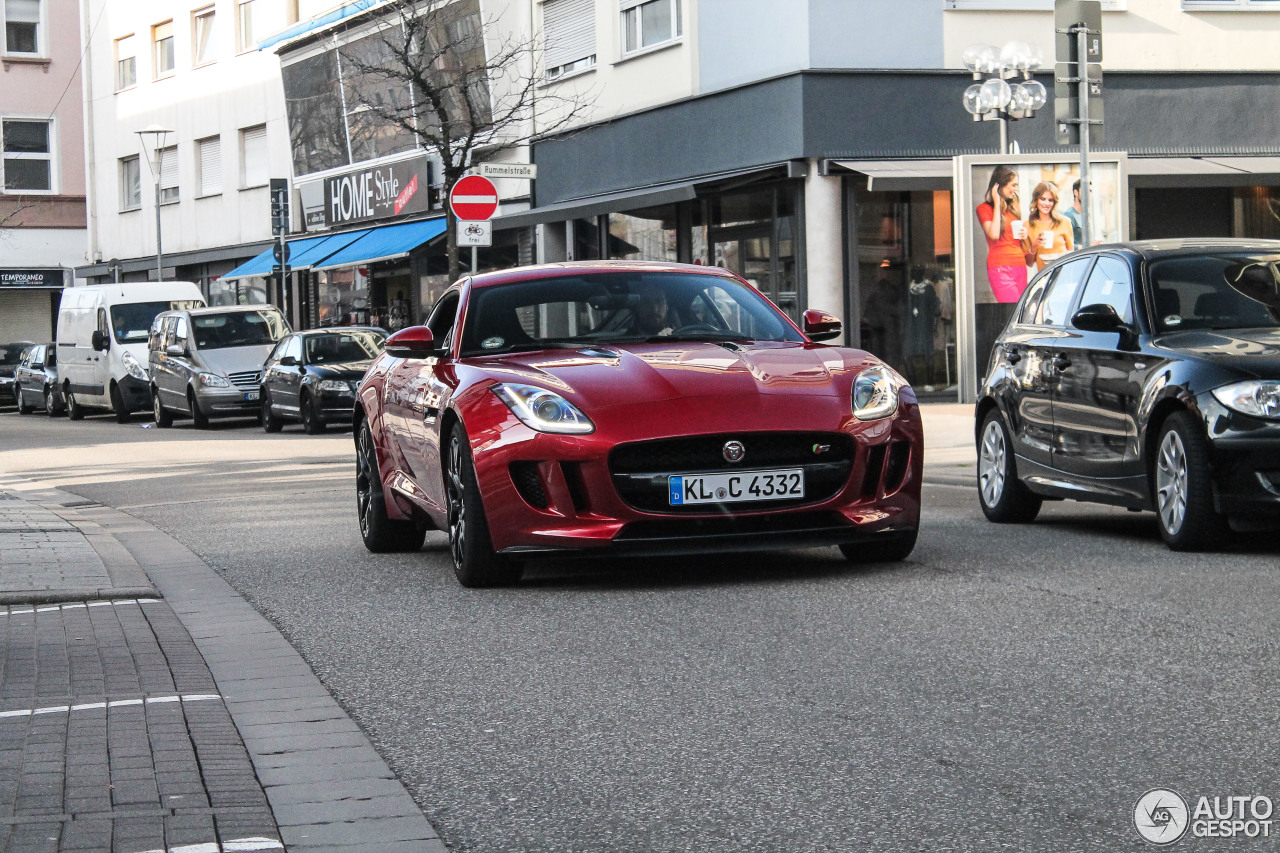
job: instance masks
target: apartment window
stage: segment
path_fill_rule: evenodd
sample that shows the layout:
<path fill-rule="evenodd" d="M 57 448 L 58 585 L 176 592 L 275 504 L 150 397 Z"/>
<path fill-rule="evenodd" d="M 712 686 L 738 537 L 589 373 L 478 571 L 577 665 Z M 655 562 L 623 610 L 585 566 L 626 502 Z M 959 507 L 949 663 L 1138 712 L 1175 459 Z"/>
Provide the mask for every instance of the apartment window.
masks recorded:
<path fill-rule="evenodd" d="M 198 162 L 199 184 L 199 196 L 206 196 L 219 194 L 222 190 L 220 139 L 216 136 L 201 140 L 196 143 Z"/>
<path fill-rule="evenodd" d="M 11 54 L 39 54 L 41 50 L 41 0 L 4 0 L 5 26 L 5 51 Z"/>
<path fill-rule="evenodd" d="M 214 62 L 216 49 L 215 26 L 215 9 L 211 6 L 192 13 L 192 25 L 193 65 L 199 66 Z"/>
<path fill-rule="evenodd" d="M 154 26 L 152 31 L 154 76 L 158 78 L 172 73 L 175 66 L 173 31 L 173 22 L 171 20 Z"/>
<path fill-rule="evenodd" d="M 120 207 L 123 212 L 141 208 L 141 180 L 140 157 L 136 155 L 120 159 Z"/>
<path fill-rule="evenodd" d="M 237 19 L 238 41 L 238 51 L 244 52 L 256 49 L 257 42 L 254 29 L 254 10 L 255 0 L 240 0 L 237 5 L 238 15 Z"/>
<path fill-rule="evenodd" d="M 118 91 L 135 86 L 137 81 L 136 37 L 131 34 L 120 38 L 115 41 L 116 68 L 116 90 Z"/>
<path fill-rule="evenodd" d="M 1280 11 L 1280 0 L 1183 0 L 1182 8 L 1187 11 Z"/>
<path fill-rule="evenodd" d="M 240 130 L 241 178 L 241 186 L 245 188 L 266 185 L 269 179 L 266 128 L 265 124 Z"/>
<path fill-rule="evenodd" d="M 3 171 L 3 188 L 6 193 L 53 192 L 53 150 L 51 136 L 51 122 L 46 120 L 5 119 L 2 123 Z"/>
<path fill-rule="evenodd" d="M 557 79 L 571 73 L 593 67 L 596 63 L 596 32 L 593 0 L 546 0 L 543 6 L 544 63 L 546 78 L 550 80 Z"/>
<path fill-rule="evenodd" d="M 177 149 L 175 145 L 158 150 L 158 164 L 160 195 L 160 204 L 166 204 L 179 202 L 179 175 Z"/>
<path fill-rule="evenodd" d="M 620 0 L 622 16 L 622 29 L 624 41 L 624 53 L 629 53 L 675 39 L 681 35 L 680 6 L 678 0 Z"/>
<path fill-rule="evenodd" d="M 1055 0 L 946 0 L 944 7 L 948 10 L 962 11 L 967 10 L 1022 11 L 1055 11 Z M 1101 0 L 1101 10 L 1106 11 L 1125 11 L 1127 7 L 1127 0 Z"/>

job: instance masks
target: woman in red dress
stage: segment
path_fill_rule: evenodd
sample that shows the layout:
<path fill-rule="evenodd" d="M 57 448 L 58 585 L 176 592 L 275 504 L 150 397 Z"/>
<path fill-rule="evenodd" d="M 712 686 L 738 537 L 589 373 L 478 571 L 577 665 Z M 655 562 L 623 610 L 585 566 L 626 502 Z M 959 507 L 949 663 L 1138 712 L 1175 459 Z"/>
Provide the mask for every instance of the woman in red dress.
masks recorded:
<path fill-rule="evenodd" d="M 984 202 L 977 207 L 976 213 L 988 245 L 987 262 L 988 277 L 996 302 L 1009 303 L 1018 301 L 1028 282 L 1028 269 L 1026 260 L 1025 227 L 1020 220 L 1021 203 L 1018 195 L 1019 185 L 1017 174 L 1013 168 L 1001 165 L 993 170 Z"/>

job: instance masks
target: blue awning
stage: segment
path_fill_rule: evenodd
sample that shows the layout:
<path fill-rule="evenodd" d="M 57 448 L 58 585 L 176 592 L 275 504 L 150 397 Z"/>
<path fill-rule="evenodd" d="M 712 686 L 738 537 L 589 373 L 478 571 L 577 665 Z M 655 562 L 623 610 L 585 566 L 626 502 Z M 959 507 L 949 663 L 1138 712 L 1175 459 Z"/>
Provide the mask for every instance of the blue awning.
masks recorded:
<path fill-rule="evenodd" d="M 314 266 L 338 251 L 345 248 L 358 239 L 369 233 L 368 229 L 327 236 L 308 248 L 301 248 L 291 254 L 290 261 L 290 268 L 299 269 Z"/>
<path fill-rule="evenodd" d="M 285 41 L 302 36 L 336 22 L 364 11 L 374 6 L 383 0 L 355 0 L 333 11 L 296 24 L 281 32 L 258 43 L 258 50 L 265 50 Z"/>
<path fill-rule="evenodd" d="M 265 251 L 220 277 L 222 280 L 260 276 L 266 276 L 270 274 L 275 263 L 273 252 L 274 248 Z M 288 241 L 291 254 L 291 263 L 293 254 L 301 253 L 331 238 L 330 236 L 318 236 L 316 237 L 302 238 Z"/>
<path fill-rule="evenodd" d="M 443 233 L 446 227 L 446 218 L 442 218 L 384 226 L 372 229 L 346 247 L 320 262 L 312 265 L 316 271 L 404 257 L 418 247 Z"/>

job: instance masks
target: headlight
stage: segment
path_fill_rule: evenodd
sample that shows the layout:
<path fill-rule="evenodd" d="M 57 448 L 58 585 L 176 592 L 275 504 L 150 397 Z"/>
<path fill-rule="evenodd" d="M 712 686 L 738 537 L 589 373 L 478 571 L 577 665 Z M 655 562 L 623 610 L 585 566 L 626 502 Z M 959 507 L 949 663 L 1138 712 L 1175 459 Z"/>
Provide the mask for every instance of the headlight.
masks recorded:
<path fill-rule="evenodd" d="M 551 391 L 533 386 L 503 383 L 493 386 L 492 390 L 512 411 L 522 423 L 540 432 L 569 434 L 584 434 L 593 432 L 595 426 L 581 411 L 561 396 Z"/>
<path fill-rule="evenodd" d="M 319 381 L 318 390 L 332 392 L 345 393 L 352 390 L 352 385 L 344 380 L 327 379 Z"/>
<path fill-rule="evenodd" d="M 125 351 L 122 356 L 122 362 L 127 372 L 135 378 L 145 381 L 148 379 L 147 373 L 138 360 L 132 353 Z"/>
<path fill-rule="evenodd" d="M 897 410 L 899 389 L 907 384 L 906 380 L 887 366 L 879 365 L 864 369 L 856 378 L 853 387 L 852 396 L 853 412 L 856 418 L 864 421 L 884 418 L 893 415 Z"/>
<path fill-rule="evenodd" d="M 1280 381 L 1272 380 L 1256 380 L 1235 383 L 1214 389 L 1211 393 L 1220 403 L 1237 412 L 1258 417 L 1273 418 L 1280 418 Z"/>
<path fill-rule="evenodd" d="M 212 373 L 203 372 L 198 374 L 198 378 L 201 383 L 208 387 L 230 387 L 230 382 L 222 376 Z"/>

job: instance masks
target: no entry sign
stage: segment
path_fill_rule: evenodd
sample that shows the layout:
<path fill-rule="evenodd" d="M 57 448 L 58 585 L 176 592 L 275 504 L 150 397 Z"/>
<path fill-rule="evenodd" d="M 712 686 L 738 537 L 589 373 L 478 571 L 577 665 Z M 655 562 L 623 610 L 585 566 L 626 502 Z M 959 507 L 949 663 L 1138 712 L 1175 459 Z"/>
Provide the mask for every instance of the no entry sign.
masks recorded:
<path fill-rule="evenodd" d="M 496 188 L 489 179 L 475 174 L 461 178 L 452 188 L 449 198 L 451 208 L 458 219 L 466 221 L 488 221 L 497 209 L 498 201 Z"/>

